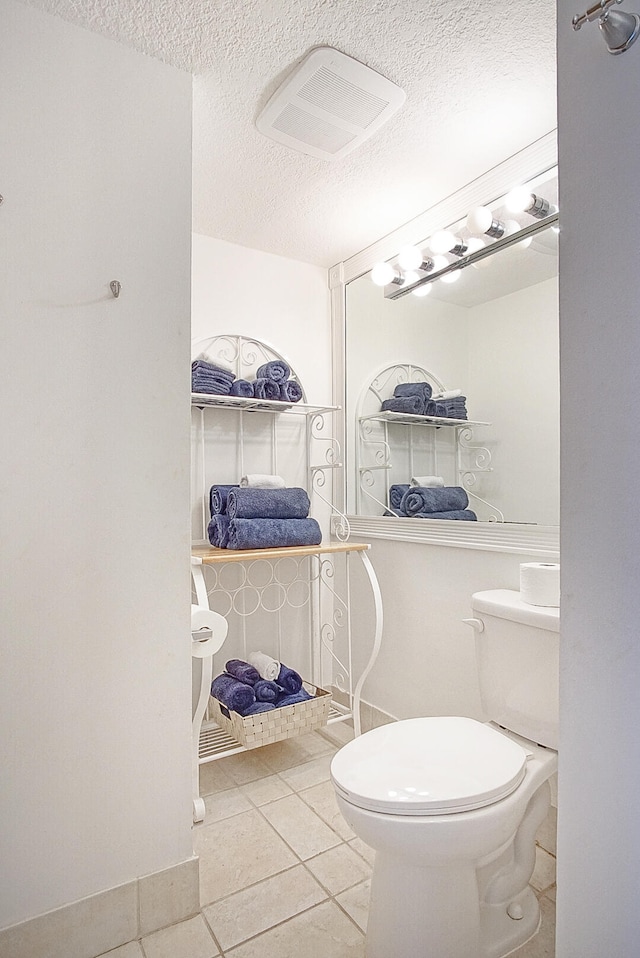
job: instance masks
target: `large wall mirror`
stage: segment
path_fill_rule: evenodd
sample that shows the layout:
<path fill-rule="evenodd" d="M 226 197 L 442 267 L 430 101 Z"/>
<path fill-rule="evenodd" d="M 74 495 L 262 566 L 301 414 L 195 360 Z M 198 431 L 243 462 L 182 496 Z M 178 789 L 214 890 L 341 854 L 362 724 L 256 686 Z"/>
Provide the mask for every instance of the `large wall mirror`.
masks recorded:
<path fill-rule="evenodd" d="M 447 487 L 463 487 L 469 500 L 464 517 L 477 522 L 475 536 L 490 523 L 515 529 L 552 532 L 559 524 L 559 439 L 558 202 L 556 169 L 551 169 L 527 180 L 525 193 L 547 204 L 535 209 L 507 210 L 506 194 L 484 200 L 491 219 L 461 217 L 439 225 L 463 243 L 455 252 L 446 251 L 447 240 L 434 233 L 415 244 L 421 252 L 421 270 L 401 269 L 401 250 L 386 259 L 389 275 L 373 282 L 371 268 L 347 282 L 344 295 L 346 510 L 351 517 L 380 521 L 379 529 L 400 530 L 398 520 L 412 519 L 398 510 L 391 491 L 425 475 L 439 477 Z M 383 409 L 400 384 L 426 381 L 433 387 L 430 409 Z M 456 400 L 444 411 L 437 394 Z"/>

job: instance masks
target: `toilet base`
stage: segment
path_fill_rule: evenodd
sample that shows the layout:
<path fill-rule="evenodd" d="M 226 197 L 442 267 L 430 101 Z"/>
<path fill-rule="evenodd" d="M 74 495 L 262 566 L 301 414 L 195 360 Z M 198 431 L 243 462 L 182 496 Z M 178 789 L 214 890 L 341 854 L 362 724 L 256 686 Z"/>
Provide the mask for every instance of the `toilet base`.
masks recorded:
<path fill-rule="evenodd" d="M 518 919 L 510 918 L 505 905 L 481 905 L 480 924 L 482 946 L 479 954 L 484 958 L 505 958 L 521 947 L 536 934 L 540 926 L 540 911 L 538 900 L 530 886 L 514 898 L 509 908 L 513 911 L 513 905 L 519 905 L 522 910 L 522 917 Z"/>

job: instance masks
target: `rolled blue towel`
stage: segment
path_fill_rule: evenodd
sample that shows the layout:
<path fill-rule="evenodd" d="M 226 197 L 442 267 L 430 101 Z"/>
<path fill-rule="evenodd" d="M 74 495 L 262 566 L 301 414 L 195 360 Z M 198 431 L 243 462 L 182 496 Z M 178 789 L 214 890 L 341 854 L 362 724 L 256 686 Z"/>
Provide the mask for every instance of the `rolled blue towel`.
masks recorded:
<path fill-rule="evenodd" d="M 316 520 L 312 518 L 296 519 L 249 518 L 241 518 L 230 521 L 227 549 L 237 550 L 319 545 L 322 541 L 322 532 Z"/>
<path fill-rule="evenodd" d="M 383 516 L 394 517 L 403 517 L 402 512 L 386 509 L 383 513 Z"/>
<path fill-rule="evenodd" d="M 431 512 L 417 513 L 413 516 L 416 518 L 431 519 L 444 519 L 468 521 L 477 521 L 477 515 L 471 510 L 465 509 L 463 510 L 456 510 L 440 512 Z"/>
<path fill-rule="evenodd" d="M 381 410 L 407 414 L 419 415 L 424 414 L 424 400 L 418 395 L 391 398 L 383 401 L 381 406 Z"/>
<path fill-rule="evenodd" d="M 226 672 L 239 681 L 254 687 L 256 683 L 262 681 L 260 675 L 256 669 L 246 661 L 237 659 L 232 659 L 226 662 L 225 667 Z"/>
<path fill-rule="evenodd" d="M 213 376 L 199 376 L 196 372 L 192 376 L 191 390 L 195 393 L 203 393 L 215 395 L 229 395 L 231 384 L 228 380 Z"/>
<path fill-rule="evenodd" d="M 310 507 L 310 500 L 305 490 L 300 487 L 270 488 L 252 487 L 248 486 L 230 490 L 227 499 L 227 514 L 232 519 L 270 518 L 275 519 L 305 519 L 308 515 Z"/>
<path fill-rule="evenodd" d="M 236 379 L 231 385 L 230 394 L 234 396 L 245 398 L 253 398 L 254 392 L 253 384 L 247 380 L 241 379 Z"/>
<path fill-rule="evenodd" d="M 211 516 L 226 513 L 228 493 L 233 489 L 238 488 L 238 484 L 216 484 L 211 486 L 209 496 L 210 512 Z"/>
<path fill-rule="evenodd" d="M 191 366 L 192 370 L 192 374 L 196 373 L 200 375 L 204 378 L 207 376 L 215 376 L 217 379 L 226 380 L 230 385 L 236 377 L 231 371 L 221 366 L 200 359 L 192 362 Z"/>
<path fill-rule="evenodd" d="M 259 713 L 270 711 L 276 708 L 276 704 L 261 701 L 257 701 L 246 709 L 240 712 L 241 715 L 248 716 Z"/>
<path fill-rule="evenodd" d="M 394 484 L 390 486 L 389 493 L 389 499 L 390 505 L 393 510 L 400 510 L 401 503 L 404 496 L 409 490 L 412 487 L 408 484 Z"/>
<path fill-rule="evenodd" d="M 291 372 L 289 365 L 283 360 L 272 360 L 259 367 L 256 372 L 256 379 L 262 378 L 271 379 L 277 383 L 281 383 L 289 379 Z"/>
<path fill-rule="evenodd" d="M 401 501 L 400 510 L 410 517 L 420 513 L 431 513 L 466 509 L 469 501 L 466 491 L 461 487 L 417 487 L 410 487 L 410 488 Z"/>
<path fill-rule="evenodd" d="M 241 712 L 247 709 L 256 702 L 255 694 L 251 686 L 239 681 L 228 673 L 222 673 L 213 679 L 211 687 L 211 694 L 230 710 Z"/>
<path fill-rule="evenodd" d="M 258 378 L 253 382 L 254 398 L 271 401 L 276 400 L 280 400 L 280 385 L 275 380 L 267 378 Z"/>
<path fill-rule="evenodd" d="M 433 390 L 429 382 L 424 381 L 419 382 L 401 383 L 396 386 L 394 390 L 394 397 L 419 396 L 425 404 L 431 398 Z"/>
<path fill-rule="evenodd" d="M 310 699 L 315 698 L 302 687 L 298 692 L 284 695 L 279 699 L 276 704 L 278 708 L 287 706 L 310 700 Z"/>
<path fill-rule="evenodd" d="M 275 682 L 269 680 L 261 679 L 253 686 L 257 701 L 262 702 L 276 703 L 277 699 L 281 695 L 281 691 L 279 687 Z"/>
<path fill-rule="evenodd" d="M 283 664 L 281 666 L 276 682 L 287 694 L 293 694 L 298 692 L 302 687 L 303 681 L 299 673 Z"/>
<path fill-rule="evenodd" d="M 223 514 L 214 514 L 208 524 L 207 533 L 209 541 L 213 546 L 225 549 L 228 541 L 229 517 Z"/>
<path fill-rule="evenodd" d="M 280 400 L 296 403 L 301 401 L 303 395 L 302 388 L 296 380 L 287 380 L 284 382 L 280 383 Z"/>

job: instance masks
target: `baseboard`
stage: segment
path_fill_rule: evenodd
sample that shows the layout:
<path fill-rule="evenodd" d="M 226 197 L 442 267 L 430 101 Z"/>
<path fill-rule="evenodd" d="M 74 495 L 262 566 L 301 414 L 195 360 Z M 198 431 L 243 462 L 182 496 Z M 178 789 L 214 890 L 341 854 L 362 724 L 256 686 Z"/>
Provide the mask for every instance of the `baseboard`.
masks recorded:
<path fill-rule="evenodd" d="M 0 930 L 0 955 L 9 958 L 96 958 L 113 949 L 167 926 L 188 918 L 199 912 L 199 860 L 195 856 L 170 868 L 159 871 Z"/>

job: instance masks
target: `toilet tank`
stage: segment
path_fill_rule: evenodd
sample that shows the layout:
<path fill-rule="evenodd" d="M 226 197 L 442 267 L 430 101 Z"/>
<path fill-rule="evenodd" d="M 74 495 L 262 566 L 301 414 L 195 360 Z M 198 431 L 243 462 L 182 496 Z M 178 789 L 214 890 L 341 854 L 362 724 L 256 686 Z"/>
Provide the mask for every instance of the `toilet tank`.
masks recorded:
<path fill-rule="evenodd" d="M 508 590 L 494 590 L 474 593 L 472 601 L 481 698 L 488 719 L 536 743 L 558 749 L 559 628 L 559 609 L 531 605 L 522 601 L 519 592 Z"/>

